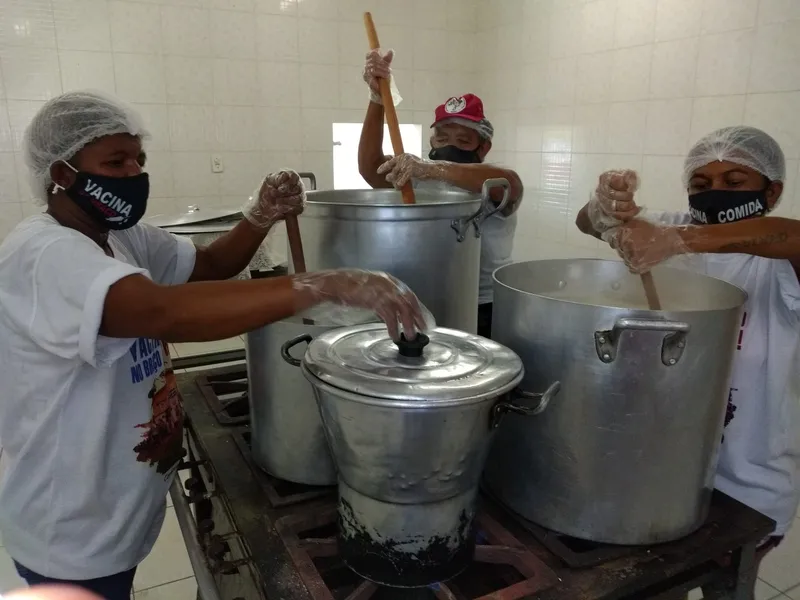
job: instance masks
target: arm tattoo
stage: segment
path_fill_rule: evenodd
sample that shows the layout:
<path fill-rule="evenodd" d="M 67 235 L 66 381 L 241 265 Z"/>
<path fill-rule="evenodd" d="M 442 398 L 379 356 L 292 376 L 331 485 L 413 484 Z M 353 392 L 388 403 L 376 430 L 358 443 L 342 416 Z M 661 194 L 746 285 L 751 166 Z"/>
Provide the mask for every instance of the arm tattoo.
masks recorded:
<path fill-rule="evenodd" d="M 788 240 L 789 236 L 787 232 L 778 232 L 724 245 L 719 249 L 724 252 L 742 252 L 755 247 L 759 247 L 770 246 L 776 244 L 784 243 Z"/>

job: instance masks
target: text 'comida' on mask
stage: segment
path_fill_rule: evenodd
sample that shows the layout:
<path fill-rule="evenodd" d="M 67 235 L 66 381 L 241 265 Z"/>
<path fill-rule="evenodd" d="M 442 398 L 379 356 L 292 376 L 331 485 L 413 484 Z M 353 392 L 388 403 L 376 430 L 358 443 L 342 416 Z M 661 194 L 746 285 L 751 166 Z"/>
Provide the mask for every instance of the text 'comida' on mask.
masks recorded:
<path fill-rule="evenodd" d="M 704 224 L 725 224 L 764 215 L 769 211 L 765 196 L 765 190 L 744 191 L 740 190 L 709 190 L 689 195 L 690 215 L 694 221 Z"/>
<path fill-rule="evenodd" d="M 64 163 L 76 173 L 75 182 L 67 188 L 62 188 L 56 184 L 55 193 L 59 188 L 89 216 L 101 225 L 112 230 L 123 230 L 135 226 L 145 214 L 149 193 L 149 178 L 147 173 L 124 177 L 114 177 L 99 175 L 77 170 L 70 163 Z"/>

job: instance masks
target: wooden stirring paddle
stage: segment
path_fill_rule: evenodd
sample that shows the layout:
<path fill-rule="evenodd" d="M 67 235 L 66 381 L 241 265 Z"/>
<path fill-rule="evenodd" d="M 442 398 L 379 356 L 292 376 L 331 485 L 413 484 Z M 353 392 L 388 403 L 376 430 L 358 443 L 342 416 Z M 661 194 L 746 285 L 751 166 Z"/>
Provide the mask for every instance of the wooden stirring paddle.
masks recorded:
<path fill-rule="evenodd" d="M 381 98 L 384 109 L 386 122 L 388 127 L 393 150 L 396 157 L 404 153 L 403 143 L 400 131 L 399 123 L 391 91 L 390 83 L 388 79 L 380 78 L 379 82 Z M 375 50 L 380 48 L 379 40 L 372 17 L 370 12 L 365 12 L 363 17 L 370 48 Z M 401 190 L 403 202 L 405 204 L 415 204 L 415 197 L 412 185 L 409 181 Z"/>
<path fill-rule="evenodd" d="M 661 304 L 654 282 L 653 277 L 651 272 L 641 273 L 641 278 L 648 304 L 650 310 L 661 310 Z"/>
<path fill-rule="evenodd" d="M 297 215 L 288 215 L 285 220 L 288 241 L 294 270 L 295 274 L 299 274 L 306 273 L 306 266 L 301 236 L 299 226 Z M 310 325 L 314 324 L 313 319 L 303 318 L 303 324 Z"/>

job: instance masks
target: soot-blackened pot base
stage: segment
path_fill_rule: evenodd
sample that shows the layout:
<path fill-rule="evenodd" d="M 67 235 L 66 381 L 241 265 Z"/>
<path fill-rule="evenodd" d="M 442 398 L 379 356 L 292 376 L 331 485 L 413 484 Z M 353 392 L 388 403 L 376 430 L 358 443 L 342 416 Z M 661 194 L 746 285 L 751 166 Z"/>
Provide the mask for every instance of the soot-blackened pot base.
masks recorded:
<path fill-rule="evenodd" d="M 407 551 L 401 548 L 408 544 L 408 539 L 402 542 L 391 539 L 379 539 L 369 533 L 366 527 L 358 521 L 350 504 L 344 499 L 339 500 L 339 526 L 338 547 L 344 563 L 354 572 L 365 579 L 384 586 L 402 588 L 420 588 L 447 581 L 457 576 L 471 563 L 475 550 L 475 533 L 472 514 L 462 511 L 459 519 L 460 525 L 454 537 L 434 536 L 427 539 L 414 539 L 414 551 Z"/>

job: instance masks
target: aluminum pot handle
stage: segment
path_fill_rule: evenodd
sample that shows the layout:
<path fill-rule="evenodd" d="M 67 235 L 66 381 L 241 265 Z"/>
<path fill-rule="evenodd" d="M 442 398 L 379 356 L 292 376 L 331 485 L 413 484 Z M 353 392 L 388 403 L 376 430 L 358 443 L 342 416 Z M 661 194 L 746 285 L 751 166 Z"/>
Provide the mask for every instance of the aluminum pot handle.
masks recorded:
<path fill-rule="evenodd" d="M 686 346 L 686 339 L 691 329 L 690 324 L 685 322 L 651 319 L 629 318 L 624 318 L 617 320 L 612 330 L 596 331 L 594 335 L 597 354 L 601 361 L 605 363 L 612 363 L 616 358 L 618 351 L 618 344 L 622 331 L 649 331 L 666 333 L 662 343 L 662 361 L 665 366 L 675 366 L 680 359 Z"/>
<path fill-rule="evenodd" d="M 498 402 L 492 410 L 491 427 L 494 428 L 498 427 L 503 416 L 508 413 L 524 416 L 533 416 L 541 414 L 549 405 L 552 400 L 559 392 L 561 388 L 561 383 L 558 380 L 548 387 L 544 393 L 535 393 L 522 390 L 518 388 L 511 392 L 512 400 Z M 514 403 L 512 399 L 521 399 L 526 400 L 539 399 L 537 406 L 529 407 Z"/>
<path fill-rule="evenodd" d="M 457 234 L 457 242 L 463 242 L 470 227 L 474 227 L 476 239 L 481 236 L 481 226 L 486 220 L 501 211 L 505 209 L 509 202 L 510 194 L 510 183 L 504 178 L 487 179 L 482 186 L 481 199 L 481 206 L 477 212 L 468 218 L 454 220 L 451 224 L 451 226 Z M 503 188 L 503 196 L 500 203 L 496 206 L 491 199 L 491 191 L 499 187 Z"/>
<path fill-rule="evenodd" d="M 308 334 L 303 334 L 287 341 L 281 346 L 281 356 L 285 362 L 293 366 L 298 367 L 301 365 L 301 360 L 293 357 L 290 353 L 291 349 L 302 343 L 310 343 L 314 338 Z"/>
<path fill-rule="evenodd" d="M 317 190 L 317 180 L 315 174 L 310 172 L 301 172 L 297 174 L 303 179 L 307 179 L 310 184 L 310 189 L 313 191 Z"/>

